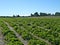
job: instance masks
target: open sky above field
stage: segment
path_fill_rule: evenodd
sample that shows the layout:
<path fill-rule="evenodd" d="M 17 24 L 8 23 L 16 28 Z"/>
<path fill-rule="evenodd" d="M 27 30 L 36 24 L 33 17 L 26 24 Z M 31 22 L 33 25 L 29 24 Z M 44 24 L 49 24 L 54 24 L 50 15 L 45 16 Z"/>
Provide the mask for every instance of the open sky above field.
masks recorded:
<path fill-rule="evenodd" d="M 0 0 L 0 16 L 12 16 L 13 14 L 17 15 L 18 14 L 22 16 L 22 15 L 24 16 L 27 15 L 25 16 L 32 14 L 30 13 L 39 12 L 44 12 L 49 13 L 60 12 L 60 0 Z"/>

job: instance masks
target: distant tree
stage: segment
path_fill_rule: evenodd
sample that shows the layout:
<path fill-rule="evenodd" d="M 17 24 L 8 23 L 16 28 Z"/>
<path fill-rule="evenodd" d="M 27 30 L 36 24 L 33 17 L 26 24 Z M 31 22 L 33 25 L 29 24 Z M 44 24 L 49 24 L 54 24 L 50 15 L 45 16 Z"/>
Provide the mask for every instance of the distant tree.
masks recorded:
<path fill-rule="evenodd" d="M 38 12 L 36 12 L 35 11 L 34 16 L 39 16 Z"/>
<path fill-rule="evenodd" d="M 31 16 L 35 16 L 32 14 L 31 12 Z"/>
<path fill-rule="evenodd" d="M 20 17 L 18 14 L 16 17 Z"/>
<path fill-rule="evenodd" d="M 15 17 L 15 15 L 12 16 Z"/>
<path fill-rule="evenodd" d="M 49 16 L 47 15 L 49 14 L 45 13 L 40 12 L 40 16 Z"/>
<path fill-rule="evenodd" d="M 51 13 L 46 14 L 49 16 L 51 16 Z"/>
<path fill-rule="evenodd" d="M 40 16 L 60 16 L 60 12 L 56 12 L 55 14 L 47 13 L 49 14 L 41 12 L 40 13 L 39 15 L 38 12 L 35 12 L 33 15 L 31 12 L 31 16 L 37 16 L 35 17 Z"/>
<path fill-rule="evenodd" d="M 60 12 L 56 12 L 55 15 L 56 16 L 60 16 Z"/>

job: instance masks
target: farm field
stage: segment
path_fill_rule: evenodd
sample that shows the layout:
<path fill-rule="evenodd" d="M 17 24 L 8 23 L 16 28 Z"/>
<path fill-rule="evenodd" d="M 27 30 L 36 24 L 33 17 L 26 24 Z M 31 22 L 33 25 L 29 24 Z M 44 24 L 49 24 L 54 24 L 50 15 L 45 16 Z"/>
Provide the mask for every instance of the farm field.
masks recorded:
<path fill-rule="evenodd" d="M 60 45 L 60 18 L 58 17 L 20 17 L 18 18 L 0 18 L 0 30 L 2 34 L 0 35 L 3 35 L 4 39 L 3 37 L 4 42 L 3 40 L 4 44 L 2 45 L 6 44 L 4 45 Z M 1 39 L 1 41 L 2 41 L 2 40 Z"/>

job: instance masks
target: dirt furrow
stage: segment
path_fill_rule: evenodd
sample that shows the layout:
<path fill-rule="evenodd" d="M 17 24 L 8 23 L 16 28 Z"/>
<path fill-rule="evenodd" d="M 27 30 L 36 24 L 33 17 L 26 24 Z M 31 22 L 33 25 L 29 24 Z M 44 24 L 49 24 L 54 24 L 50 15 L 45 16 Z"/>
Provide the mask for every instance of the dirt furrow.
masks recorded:
<path fill-rule="evenodd" d="M 27 41 L 23 40 L 21 36 L 10 26 L 7 22 L 4 22 L 8 27 L 11 31 L 13 31 L 16 35 L 21 41 L 21 43 L 22 41 L 24 45 L 27 45 L 28 44 Z M 49 45 L 53 45 L 47 40 L 46 40 L 34 35 L 33 33 L 29 32 L 32 36 L 36 38 L 45 42 Z M 20 28 L 24 29 L 26 28 L 22 27 Z M 47 29 L 46 28 L 46 30 L 47 30 Z"/>
<path fill-rule="evenodd" d="M 14 32 L 17 37 L 24 45 L 28 45 L 28 42 L 21 37 L 10 25 L 6 22 L 4 22 L 8 27 L 10 30 Z"/>
<path fill-rule="evenodd" d="M 0 45 L 5 45 L 4 42 L 4 38 L 0 27 Z"/>
<path fill-rule="evenodd" d="M 49 45 L 52 45 L 49 41 L 39 37 L 30 32 L 29 32 L 32 36 L 36 38 L 45 42 Z M 26 28 L 22 27 L 20 28 L 24 29 Z"/>

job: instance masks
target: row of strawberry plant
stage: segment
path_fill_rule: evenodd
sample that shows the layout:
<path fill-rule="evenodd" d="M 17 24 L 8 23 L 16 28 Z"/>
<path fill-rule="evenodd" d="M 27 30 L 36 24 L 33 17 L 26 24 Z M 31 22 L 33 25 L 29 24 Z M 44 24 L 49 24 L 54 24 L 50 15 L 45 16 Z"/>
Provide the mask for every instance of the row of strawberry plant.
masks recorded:
<path fill-rule="evenodd" d="M 60 21 L 56 21 L 59 20 L 59 18 L 58 19 L 53 18 L 53 19 L 45 19 L 43 18 L 43 19 L 40 19 L 40 18 L 14 18 L 14 19 L 10 19 L 10 21 L 7 22 L 10 22 L 10 25 L 12 25 L 17 32 L 19 32 L 19 34 L 21 34 L 21 31 L 20 30 L 22 29 L 20 27 L 22 27 L 26 29 L 28 33 L 30 32 L 33 33 L 34 35 L 37 35 L 39 37 L 49 40 L 53 45 L 59 45 L 60 44 L 60 39 L 59 38 L 60 38 L 60 35 L 59 35 L 59 28 L 58 25 Z M 38 28 L 39 25 L 39 27 L 41 26 L 48 29 L 47 31 L 45 29 Z M 56 30 L 55 28 L 57 28 Z M 20 25 L 18 26 L 18 25 Z M 18 29 L 18 31 L 17 30 Z M 9 20 L 9 19 L 8 19 Z M 13 24 L 13 25 L 12 24 Z M 50 30 L 49 30 L 50 29 Z M 23 32 L 23 31 L 22 32 Z"/>
<path fill-rule="evenodd" d="M 0 27 L 2 27 L 1 31 L 2 30 L 3 37 L 4 35 L 4 41 L 6 44 L 7 45 L 24 45 L 16 36 L 14 33 L 15 32 L 10 31 L 10 29 L 6 26 L 8 25 L 4 24 L 4 23 L 0 18 Z"/>
<path fill-rule="evenodd" d="M 15 31 L 19 33 L 22 37 L 24 40 L 28 40 L 28 45 L 35 45 L 40 44 L 38 45 L 44 44 L 42 45 L 47 45 L 46 42 L 42 41 L 43 40 L 38 40 L 29 33 L 30 32 L 24 29 L 22 28 L 24 27 L 20 27 L 17 25 L 20 25 L 16 23 L 15 19 L 13 20 L 12 18 L 13 21 L 8 20 L 10 21 L 5 20 L 11 25 L 11 23 Z M 14 22 L 14 23 L 13 24 L 13 22 Z"/>

